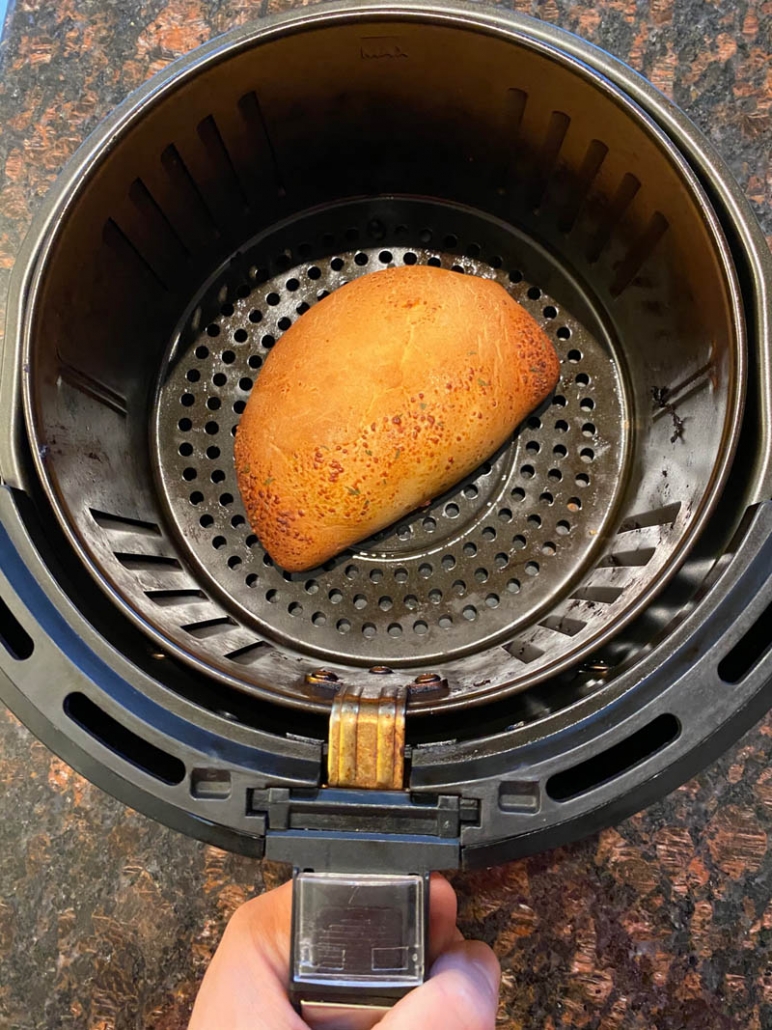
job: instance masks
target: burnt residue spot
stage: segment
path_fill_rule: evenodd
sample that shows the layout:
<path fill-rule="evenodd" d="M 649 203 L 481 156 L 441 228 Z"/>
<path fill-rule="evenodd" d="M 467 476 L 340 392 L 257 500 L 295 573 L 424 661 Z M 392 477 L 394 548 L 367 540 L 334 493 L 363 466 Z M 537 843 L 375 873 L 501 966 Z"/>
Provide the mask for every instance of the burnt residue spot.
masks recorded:
<path fill-rule="evenodd" d="M 666 410 L 671 417 L 674 430 L 669 442 L 674 443 L 684 436 L 685 419 L 679 416 L 674 406 L 669 400 L 671 392 L 667 386 L 658 387 L 654 386 L 651 390 L 653 400 L 657 408 Z"/>

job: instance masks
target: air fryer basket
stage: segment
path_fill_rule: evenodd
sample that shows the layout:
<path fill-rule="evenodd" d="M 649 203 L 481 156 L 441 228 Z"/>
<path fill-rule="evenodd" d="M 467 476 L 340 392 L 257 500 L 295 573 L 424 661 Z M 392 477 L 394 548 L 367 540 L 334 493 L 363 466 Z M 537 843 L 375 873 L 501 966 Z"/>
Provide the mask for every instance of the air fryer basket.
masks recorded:
<path fill-rule="evenodd" d="M 278 37 L 202 70 L 149 107 L 80 187 L 40 271 L 25 347 L 25 409 L 38 472 L 65 529 L 101 582 L 174 653 L 261 694 L 320 709 L 330 702 L 309 692 L 305 677 L 322 661 L 344 679 L 374 688 L 371 667 L 388 665 L 410 682 L 429 668 L 447 681 L 447 696 L 413 700 L 416 709 L 469 703 L 523 687 L 579 660 L 641 607 L 674 571 L 716 500 L 737 441 L 744 388 L 744 333 L 737 287 L 722 232 L 696 180 L 648 118 L 624 97 L 560 55 L 422 23 L 394 27 L 374 21 L 368 26 L 318 26 Z M 478 474 L 383 536 L 307 575 L 289 576 L 273 565 L 246 524 L 233 472 L 232 443 L 241 410 L 268 350 L 297 316 L 338 284 L 382 266 L 427 261 L 499 280 L 534 313 L 560 347 L 563 372 L 557 393 Z"/>
<path fill-rule="evenodd" d="M 228 846 L 254 850 L 276 817 L 272 790 L 323 782 L 326 714 L 340 684 L 377 692 L 386 677 L 407 687 L 412 790 L 471 799 L 462 838 L 498 858 L 489 842 L 550 829 L 601 803 L 556 781 L 562 761 L 578 769 L 594 736 L 650 734 L 639 761 L 682 747 L 680 705 L 661 700 L 686 673 L 683 649 L 703 632 L 702 656 L 733 633 L 727 613 L 766 598 L 760 555 L 766 543 L 769 444 L 765 288 L 747 269 L 760 262 L 756 232 L 700 137 L 687 131 L 669 106 L 608 57 L 556 30 L 454 3 L 441 6 L 358 4 L 268 21 L 203 48 L 142 88 L 79 153 L 42 214 L 17 269 L 0 390 L 14 432 L 0 442 L 5 549 L 0 595 L 23 635 L 33 610 L 32 655 L 46 652 L 47 695 L 15 659 L 26 719 L 97 779 L 106 764 L 110 789 L 137 780 L 156 814 Z M 482 468 L 430 506 L 315 571 L 291 576 L 273 564 L 246 523 L 232 468 L 232 437 L 266 356 L 292 321 L 338 285 L 379 268 L 425 262 L 498 280 L 554 338 L 563 366 L 557 391 Z M 710 704 L 701 740 L 729 717 Z M 543 775 L 507 772 L 549 759 Z M 13 583 L 27 575 L 37 584 L 31 594 Z M 80 639 L 57 636 L 62 618 Z"/>

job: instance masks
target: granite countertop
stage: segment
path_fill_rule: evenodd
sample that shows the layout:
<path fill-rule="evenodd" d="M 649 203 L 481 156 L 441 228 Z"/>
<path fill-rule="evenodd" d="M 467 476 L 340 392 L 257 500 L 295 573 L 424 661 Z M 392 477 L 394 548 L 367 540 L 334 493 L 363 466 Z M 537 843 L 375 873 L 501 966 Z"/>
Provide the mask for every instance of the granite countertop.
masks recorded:
<path fill-rule="evenodd" d="M 493 944 L 504 966 L 500 1027 L 548 1030 L 564 1027 L 610 1030 L 761 1030 L 772 1026 L 772 756 L 772 715 L 714 766 L 646 812 L 583 842 L 490 871 L 456 876 L 462 929 Z M 229 914 L 252 893 L 279 883 L 286 870 L 224 853 L 177 834 L 124 807 L 76 775 L 3 710 L 0 714 L 0 1029 L 182 1030 L 199 982 Z M 0 56 L 0 298 L 29 220 L 65 161 L 97 121 L 131 90 L 175 57 L 236 24 L 294 6 L 299 0 L 11 0 Z M 629 62 L 682 105 L 728 160 L 768 232 L 772 234 L 772 4 L 767 0 L 517 0 L 509 5 L 578 32 Z"/>

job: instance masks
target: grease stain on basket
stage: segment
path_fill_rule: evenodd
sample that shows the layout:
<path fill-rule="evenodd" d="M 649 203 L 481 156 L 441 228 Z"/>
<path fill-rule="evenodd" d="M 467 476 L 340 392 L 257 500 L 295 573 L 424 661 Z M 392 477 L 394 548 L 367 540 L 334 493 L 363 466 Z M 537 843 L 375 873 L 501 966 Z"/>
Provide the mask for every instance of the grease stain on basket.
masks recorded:
<path fill-rule="evenodd" d="M 383 36 L 379 37 L 362 37 L 360 41 L 360 55 L 363 60 L 396 59 L 409 57 L 404 42 L 400 37 L 390 36 Z"/>

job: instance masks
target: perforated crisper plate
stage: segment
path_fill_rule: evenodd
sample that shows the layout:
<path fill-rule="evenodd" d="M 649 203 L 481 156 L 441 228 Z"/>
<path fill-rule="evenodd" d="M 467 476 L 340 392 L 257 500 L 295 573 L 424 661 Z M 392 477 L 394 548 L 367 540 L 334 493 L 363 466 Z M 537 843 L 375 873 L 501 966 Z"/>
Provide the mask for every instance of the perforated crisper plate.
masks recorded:
<path fill-rule="evenodd" d="M 209 649 L 235 663 L 244 675 L 258 674 L 269 644 L 290 648 L 325 663 L 435 668 L 497 644 L 511 678 L 554 663 L 573 651 L 596 610 L 623 591 L 613 586 L 583 601 L 575 592 L 573 614 L 552 611 L 594 561 L 623 479 L 630 421 L 620 367 L 599 318 L 580 300 L 582 322 L 557 298 L 578 292 L 543 251 L 503 226 L 459 210 L 402 201 L 398 220 L 364 219 L 365 208 L 338 208 L 331 231 L 329 210 L 275 231 L 237 256 L 195 299 L 171 348 L 157 397 L 154 425 L 156 471 L 170 519 L 202 584 L 228 608 L 221 616 L 185 620 L 199 652 Z M 511 441 L 455 489 L 391 528 L 313 571 L 290 575 L 274 564 L 247 523 L 236 482 L 232 447 L 239 419 L 266 357 L 285 329 L 320 298 L 353 278 L 391 265 L 427 263 L 498 280 L 551 335 L 561 359 L 561 378 L 554 395 L 516 430 Z M 237 622 L 252 629 L 255 638 L 234 648 L 227 643 L 227 630 Z M 537 623 L 550 639 L 548 648 L 520 639 L 518 633 Z M 522 269 L 543 269 L 553 288 L 547 291 Z"/>

